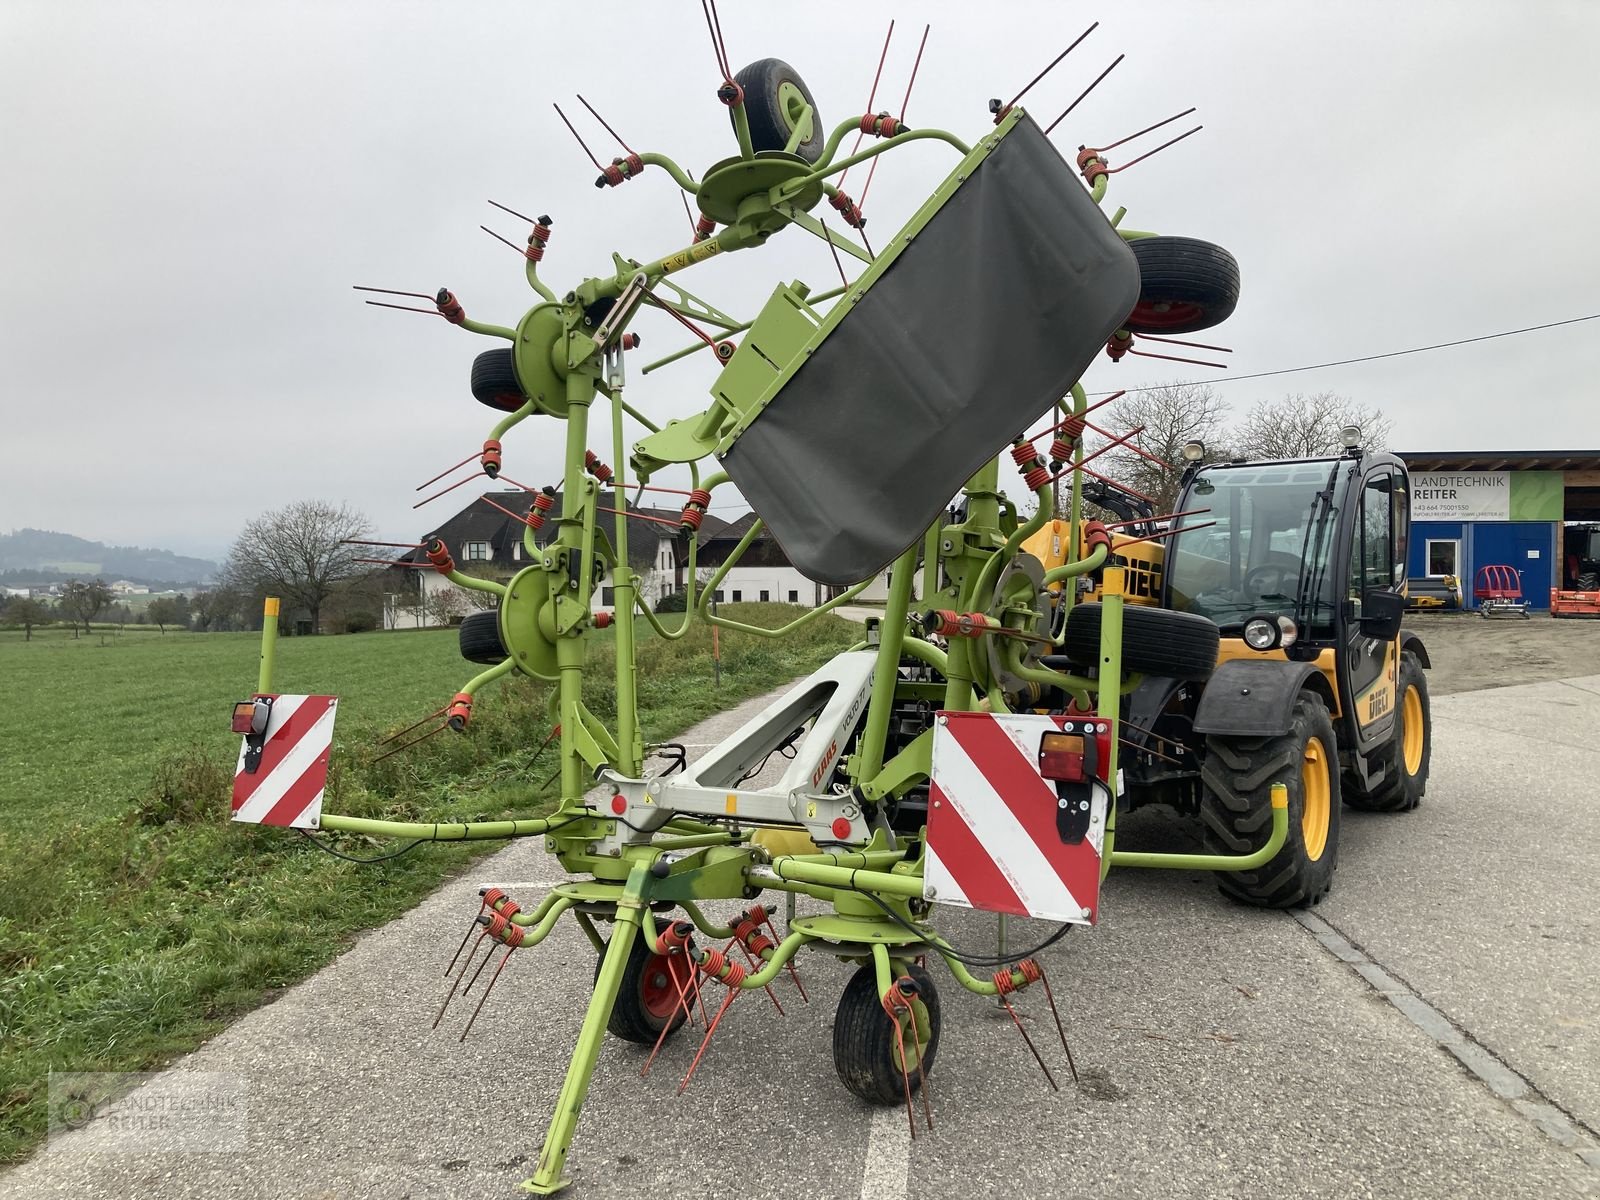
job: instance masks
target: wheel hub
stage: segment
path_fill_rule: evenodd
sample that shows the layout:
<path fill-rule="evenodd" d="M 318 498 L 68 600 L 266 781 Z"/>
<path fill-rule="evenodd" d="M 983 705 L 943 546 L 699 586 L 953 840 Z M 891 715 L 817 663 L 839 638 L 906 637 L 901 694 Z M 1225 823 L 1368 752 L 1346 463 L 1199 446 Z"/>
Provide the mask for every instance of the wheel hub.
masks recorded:
<path fill-rule="evenodd" d="M 1408 776 L 1415 776 L 1421 767 L 1425 741 L 1424 725 L 1420 693 L 1415 686 L 1407 686 L 1403 697 L 1400 716 L 1402 732 L 1402 753 L 1404 770 Z"/>
<path fill-rule="evenodd" d="M 1306 743 L 1301 769 L 1302 781 L 1302 838 L 1308 860 L 1319 861 L 1326 847 L 1331 817 L 1331 787 L 1327 752 L 1320 739 L 1312 736 Z"/>

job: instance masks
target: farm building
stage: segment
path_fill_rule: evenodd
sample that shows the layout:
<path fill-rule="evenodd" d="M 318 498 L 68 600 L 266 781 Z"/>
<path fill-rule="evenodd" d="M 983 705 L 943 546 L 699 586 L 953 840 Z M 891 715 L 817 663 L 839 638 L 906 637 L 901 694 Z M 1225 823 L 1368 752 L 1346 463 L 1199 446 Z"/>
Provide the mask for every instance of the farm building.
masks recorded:
<path fill-rule="evenodd" d="M 443 539 L 462 571 L 504 580 L 527 566 L 522 522 L 505 511 L 527 512 L 529 500 L 527 492 L 496 492 L 480 497 L 419 540 Z M 687 541 L 678 535 L 680 510 L 628 506 L 629 559 L 640 581 L 640 592 L 651 605 L 687 585 Z M 767 601 L 815 606 L 829 598 L 834 591 L 802 576 L 789 562 L 781 547 L 763 530 L 720 583 L 715 594 L 720 602 Z M 431 569 L 396 568 L 383 620 L 386 629 L 445 624 L 482 604 L 480 594 L 465 592 Z M 707 513 L 701 527 L 695 572 L 703 584 L 729 557 L 757 518 L 748 512 L 730 523 Z M 607 608 L 614 603 L 613 579 L 609 573 L 599 581 L 596 603 Z M 534 536 L 541 547 L 553 539 L 557 526 L 551 519 Z M 599 504 L 614 509 L 626 498 L 602 491 Z M 400 562 L 425 563 L 426 556 L 419 549 L 401 556 Z M 613 523 L 609 515 L 597 527 L 609 534 Z M 552 513 L 558 516 L 562 508 L 558 495 Z"/>
<path fill-rule="evenodd" d="M 1600 451 L 1396 451 L 1412 473 L 1410 573 L 1413 578 L 1453 575 L 1461 580 L 1466 603 L 1472 605 L 1472 580 L 1483 566 L 1506 565 L 1520 572 L 1523 593 L 1534 609 L 1549 609 L 1552 588 L 1574 588 L 1598 566 L 1590 550 L 1591 532 L 1600 529 Z"/>
<path fill-rule="evenodd" d="M 808 579 L 791 564 L 782 547 L 763 529 L 715 591 L 718 602 L 765 601 L 817 606 L 829 599 L 837 590 Z M 709 513 L 702 526 L 696 572 L 706 581 L 730 556 L 757 518 L 753 510 L 731 522 L 723 522 Z M 683 583 L 680 569 L 679 586 Z"/>

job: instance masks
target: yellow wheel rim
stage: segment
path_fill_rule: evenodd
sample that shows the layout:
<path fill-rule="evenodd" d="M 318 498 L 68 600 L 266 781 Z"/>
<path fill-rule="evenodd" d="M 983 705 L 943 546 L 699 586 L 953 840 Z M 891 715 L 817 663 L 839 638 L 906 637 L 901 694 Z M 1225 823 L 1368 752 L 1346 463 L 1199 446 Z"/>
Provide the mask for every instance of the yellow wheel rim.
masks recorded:
<path fill-rule="evenodd" d="M 1330 767 L 1327 752 L 1319 738 L 1312 737 L 1306 743 L 1302 765 L 1302 838 L 1307 857 L 1312 861 L 1320 860 L 1327 843 L 1331 811 L 1331 792 Z"/>
<path fill-rule="evenodd" d="M 1425 731 L 1420 694 L 1415 686 L 1408 686 L 1405 691 L 1401 711 L 1403 764 L 1407 776 L 1416 776 L 1421 766 L 1425 743 Z"/>

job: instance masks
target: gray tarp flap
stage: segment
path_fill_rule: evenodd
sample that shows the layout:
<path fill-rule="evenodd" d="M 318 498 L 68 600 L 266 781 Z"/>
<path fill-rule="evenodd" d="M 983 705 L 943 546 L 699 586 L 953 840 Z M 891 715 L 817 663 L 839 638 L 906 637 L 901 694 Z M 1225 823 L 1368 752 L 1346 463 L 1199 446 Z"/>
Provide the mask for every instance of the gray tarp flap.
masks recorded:
<path fill-rule="evenodd" d="M 1024 119 L 998 144 L 727 451 L 722 464 L 798 569 L 819 583 L 848 584 L 873 576 L 919 538 L 977 469 L 1029 426 L 1075 382 L 1137 303 L 1141 278 L 1133 255 L 1102 214 L 1076 175 L 1030 119 Z"/>

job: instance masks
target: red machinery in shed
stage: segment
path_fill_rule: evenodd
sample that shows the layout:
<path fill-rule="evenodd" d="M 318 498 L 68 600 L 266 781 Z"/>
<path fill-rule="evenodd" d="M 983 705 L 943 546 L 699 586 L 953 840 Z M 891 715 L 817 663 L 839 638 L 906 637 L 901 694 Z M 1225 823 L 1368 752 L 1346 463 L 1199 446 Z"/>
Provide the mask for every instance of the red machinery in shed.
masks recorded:
<path fill-rule="evenodd" d="M 1564 618 L 1583 618 L 1600 617 L 1600 525 L 1568 525 L 1565 530 L 1566 558 L 1561 587 L 1551 589 L 1551 616 Z"/>
<path fill-rule="evenodd" d="M 1523 595 L 1520 572 L 1506 564 L 1489 564 L 1479 568 L 1474 578 L 1473 599 L 1481 616 L 1487 618 L 1498 615 L 1520 615 L 1525 619 L 1530 618 L 1529 603 Z"/>

